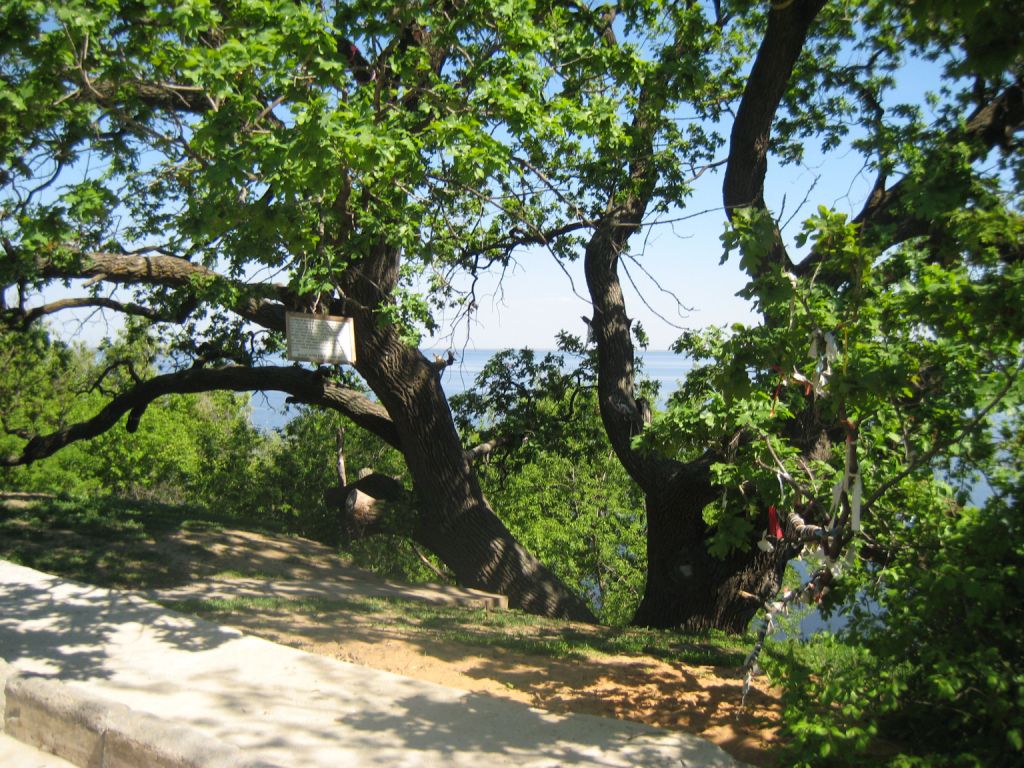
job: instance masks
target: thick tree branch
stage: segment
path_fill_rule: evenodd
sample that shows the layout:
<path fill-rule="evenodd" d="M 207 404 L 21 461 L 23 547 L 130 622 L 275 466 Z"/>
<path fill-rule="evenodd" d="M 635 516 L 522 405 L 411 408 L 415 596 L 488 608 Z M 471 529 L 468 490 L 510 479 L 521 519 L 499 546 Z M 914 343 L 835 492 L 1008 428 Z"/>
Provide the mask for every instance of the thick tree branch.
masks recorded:
<path fill-rule="evenodd" d="M 245 319 L 272 330 L 284 331 L 286 307 L 301 306 L 301 299 L 284 286 L 275 284 L 245 284 L 230 280 L 211 269 L 179 257 L 159 253 L 146 255 L 106 252 L 81 253 L 75 262 L 57 264 L 47 259 L 37 260 L 37 267 L 41 276 L 52 279 L 85 278 L 111 283 L 131 285 L 154 285 L 187 288 L 214 282 L 229 284 L 239 291 L 240 297 L 234 306 L 228 307 Z M 259 294 L 277 299 L 272 302 Z"/>
<path fill-rule="evenodd" d="M 971 160 L 981 160 L 995 147 L 1007 149 L 1012 146 L 1015 135 L 1024 130 L 1024 86 L 1019 82 L 1006 89 L 989 103 L 977 109 L 966 122 L 963 128 L 952 131 L 947 137 L 948 143 L 964 142 L 972 147 Z M 874 237 L 884 236 L 883 248 L 891 247 L 912 238 L 931 234 L 934 226 L 933 220 L 916 216 L 907 206 L 908 190 L 912 183 L 908 177 L 903 177 L 887 189 L 883 187 L 874 190 L 854 220 L 865 236 Z M 792 269 L 799 276 L 810 275 L 825 257 L 815 250 Z M 1019 261 L 1024 255 L 1019 248 L 1005 254 L 1006 261 Z"/>
<path fill-rule="evenodd" d="M 203 114 L 211 110 L 212 104 L 203 88 L 166 82 L 151 82 L 135 79 L 117 82 L 107 79 L 91 79 L 80 72 L 78 77 L 81 81 L 79 92 L 102 106 L 113 107 L 131 101 L 137 101 L 149 107 L 160 109 L 170 112 L 185 112 L 193 114 Z"/>
<path fill-rule="evenodd" d="M 665 81 L 688 42 L 678 37 L 664 52 L 657 71 L 652 74 L 641 90 L 630 132 L 633 138 L 623 180 L 624 190 L 609 199 L 608 212 L 596 226 L 585 250 L 584 269 L 594 313 L 589 326 L 598 351 L 598 391 L 601 416 L 611 443 L 623 467 L 640 486 L 648 490 L 663 484 L 673 463 L 638 453 L 632 446 L 632 439 L 645 425 L 643 409 L 635 399 L 635 353 L 631 336 L 632 320 L 628 317 L 618 270 L 620 258 L 625 252 L 629 239 L 640 227 L 659 180 L 659 171 L 656 161 L 655 140 L 666 105 Z"/>
<path fill-rule="evenodd" d="M 526 439 L 524 435 L 502 435 L 477 445 L 471 448 L 466 451 L 466 457 L 468 461 L 472 462 L 484 457 L 488 456 L 497 450 L 511 446 L 517 446 L 522 444 Z"/>
<path fill-rule="evenodd" d="M 41 317 L 70 309 L 93 308 L 109 309 L 126 314 L 144 317 L 156 321 L 181 323 L 195 307 L 195 303 L 189 303 L 172 316 L 150 307 L 130 302 L 124 303 L 107 297 L 77 297 L 60 300 L 26 310 L 10 312 L 3 321 L 9 325 L 19 325 L 26 328 Z"/>
<path fill-rule="evenodd" d="M 967 121 L 963 135 L 966 140 L 977 142 L 978 149 L 972 159 L 981 159 L 991 148 L 998 147 L 1006 151 L 1014 147 L 1016 134 L 1024 129 L 1024 85 L 1019 81 L 1006 89 L 990 102 L 978 108 Z"/>
<path fill-rule="evenodd" d="M 112 428 L 122 416 L 129 413 L 129 432 L 151 402 L 164 395 L 194 393 L 216 390 L 249 391 L 280 391 L 289 393 L 294 401 L 340 411 L 354 422 L 394 446 L 399 447 L 398 437 L 391 420 L 384 408 L 360 393 L 336 384 L 322 377 L 319 373 L 295 367 L 254 367 L 230 366 L 222 368 L 191 369 L 157 376 L 142 382 L 114 398 L 94 417 L 49 434 L 33 437 L 24 447 L 21 453 L 0 458 L 0 466 L 12 466 L 31 463 L 51 455 L 71 443 L 96 437 Z"/>
<path fill-rule="evenodd" d="M 825 4 L 825 0 L 793 0 L 773 7 L 769 14 L 767 27 L 745 87 L 731 132 L 729 155 L 723 185 L 723 201 L 730 218 L 736 210 L 744 208 L 766 209 L 763 195 L 771 128 L 798 59 L 803 49 L 812 24 Z M 787 257 L 780 233 L 776 233 L 773 261 L 785 263 Z"/>
<path fill-rule="evenodd" d="M 176 286 L 190 284 L 195 282 L 226 279 L 210 268 L 179 257 L 158 253 L 148 255 L 99 251 L 78 254 L 76 261 L 70 264 L 62 261 L 58 264 L 49 259 L 41 258 L 36 262 L 41 275 L 48 278 L 89 278 L 93 280 L 129 284 L 142 284 Z"/>
<path fill-rule="evenodd" d="M 951 143 L 964 142 L 972 146 L 971 160 L 980 160 L 994 147 L 1008 147 L 1014 134 L 1024 129 L 1024 88 L 1018 83 L 1005 90 L 994 100 L 976 111 L 968 120 L 963 130 L 956 129 L 946 137 Z M 927 234 L 933 222 L 916 216 L 905 207 L 909 179 L 904 177 L 888 188 L 870 197 L 854 222 L 861 225 L 863 231 L 878 231 L 887 227 L 895 227 L 887 245 L 894 245 L 913 237 Z M 810 264 L 802 263 L 799 267 L 803 272 L 810 268 Z M 807 261 L 816 263 L 816 254 L 812 254 Z"/>
<path fill-rule="evenodd" d="M 644 486 L 651 468 L 632 448 L 631 440 L 643 427 L 643 416 L 636 402 L 634 389 L 635 377 L 634 350 L 630 334 L 631 320 L 627 317 L 624 298 L 617 271 L 620 255 L 625 246 L 625 229 L 610 224 L 599 227 L 587 245 L 584 267 L 594 313 L 589 326 L 598 348 L 598 390 L 600 410 L 611 443 L 624 467 L 638 483 Z"/>

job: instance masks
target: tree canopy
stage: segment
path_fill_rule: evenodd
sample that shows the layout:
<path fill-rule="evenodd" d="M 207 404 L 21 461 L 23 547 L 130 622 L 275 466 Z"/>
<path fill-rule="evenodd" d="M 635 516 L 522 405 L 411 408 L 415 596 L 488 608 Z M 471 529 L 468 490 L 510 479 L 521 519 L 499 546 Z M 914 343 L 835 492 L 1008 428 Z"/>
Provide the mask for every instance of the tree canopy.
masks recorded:
<path fill-rule="evenodd" d="M 41 319 L 77 306 L 125 313 L 168 341 L 164 364 L 141 369 L 130 354 L 113 355 L 91 384 L 55 392 L 62 418 L 45 402 L 7 417 L 4 466 L 29 464 L 120 424 L 135 432 L 159 397 L 217 390 L 281 390 L 300 403 L 337 411 L 402 454 L 408 485 L 382 473 L 348 483 L 341 498 L 375 498 L 371 513 L 433 552 L 466 584 L 507 593 L 513 605 L 541 613 L 592 620 L 588 606 L 514 537 L 482 490 L 477 462 L 497 449 L 513 450 L 528 420 L 545 436 L 535 466 L 572 467 L 573 435 L 558 447 L 558 422 L 580 397 L 597 411 L 619 469 L 586 465 L 644 500 L 647 553 L 644 591 L 633 621 L 654 626 L 743 630 L 759 610 L 773 616 L 803 595 L 829 606 L 870 594 L 902 630 L 861 615 L 855 628 L 870 658 L 837 687 L 818 677 L 817 698 L 847 706 L 846 738 L 821 726 L 814 711 L 793 724 L 827 756 L 839 743 L 873 735 L 864 701 L 878 694 L 873 671 L 917 647 L 883 695 L 889 723 L 925 727 L 907 702 L 940 701 L 955 740 L 980 731 L 1003 740 L 971 753 L 996 759 L 1021 749 L 1020 678 L 1009 662 L 1019 637 L 1019 452 L 1024 289 L 1022 32 L 1010 0 L 624 2 L 600 5 L 570 0 L 424 0 L 414 3 L 271 0 L 5 1 L 0 10 L 0 286 L 7 358 L 51 354 L 33 329 Z M 488 381 L 489 399 L 465 406 L 485 422 L 457 426 L 439 378 L 450 359 L 428 359 L 416 347 L 441 314 L 471 321 L 479 276 L 504 269 L 524 248 L 543 248 L 561 263 L 582 262 L 591 308 L 589 341 L 562 339 L 567 348 L 588 351 L 591 376 L 569 381 L 552 368 L 512 359 Z M 636 347 L 644 338 L 628 314 L 620 276 L 626 263 L 643 263 L 643 231 L 684 216 L 699 187 L 716 187 L 725 256 L 744 271 L 757 323 L 685 332 L 675 346 L 697 365 L 659 413 L 637 382 Z M 279 363 L 287 311 L 345 315 L 355 321 L 358 369 L 372 396 L 335 371 Z M 770 184 L 787 168 L 806 162 L 869 181 L 866 193 L 842 206 L 811 198 L 794 233 Z M 940 638 L 952 623 L 980 638 L 993 620 L 1006 630 L 967 663 Z M 820 558 L 806 587 L 780 592 L 785 564 L 802 552 Z M 674 286 L 688 284 L 691 260 L 723 257 L 680 248 Z M 988 485 L 990 500 L 971 502 L 972 488 Z M 61 299 L 41 293 L 53 283 L 68 287 Z M 582 481 L 575 490 L 594 498 L 601 489 Z M 90 397 L 74 408 L 62 402 L 79 391 Z M 24 384 L 5 370 L 4 390 Z M 930 656 L 914 637 L 932 638 Z"/>

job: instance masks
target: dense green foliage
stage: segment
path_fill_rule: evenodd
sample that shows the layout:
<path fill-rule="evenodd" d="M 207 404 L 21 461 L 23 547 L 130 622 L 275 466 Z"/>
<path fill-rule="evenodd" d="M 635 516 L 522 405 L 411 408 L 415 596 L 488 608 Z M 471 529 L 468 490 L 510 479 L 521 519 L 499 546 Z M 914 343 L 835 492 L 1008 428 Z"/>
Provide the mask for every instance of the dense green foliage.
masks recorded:
<path fill-rule="evenodd" d="M 340 415 L 300 408 L 280 431 L 261 432 L 250 424 L 247 397 L 214 391 L 197 395 L 173 395 L 151 404 L 135 433 L 125 430 L 125 420 L 87 444 L 75 444 L 45 461 L 0 470 L 0 489 L 67 494 L 77 498 L 107 495 L 205 507 L 224 517 L 261 522 L 336 545 L 342 534 L 337 512 L 326 507 L 325 492 L 337 484 L 335 434 L 346 422 Z M 103 406 L 106 396 L 94 382 L 114 388 L 118 378 L 148 373 L 158 349 L 146 336 L 130 332 L 120 341 L 96 351 L 55 341 L 41 330 L 26 334 L 0 333 L 0 347 L 5 369 L 19 373 L 3 379 L 0 401 L 5 430 L 14 433 L 41 424 L 53 429 L 92 414 Z M 356 561 L 390 575 L 419 579 L 435 576 L 419 562 L 408 541 L 391 537 L 349 544 Z M 349 428 L 346 438 L 346 455 L 353 468 L 368 466 L 400 476 L 404 469 L 395 451 L 366 433 Z M 16 433 L 0 437 L 0 451 L 13 449 L 19 442 Z M 113 360 L 120 364 L 103 376 Z M 80 388 L 73 398 L 66 390 Z"/>
<path fill-rule="evenodd" d="M 751 31 L 740 28 L 723 36 L 701 9 L 636 2 L 622 19 L 629 37 L 617 45 L 594 45 L 602 12 L 571 4 L 478 0 L 449 10 L 444 4 L 338 3 L 332 8 L 286 0 L 175 3 L 8 0 L 0 17 L 6 36 L 0 94 L 7 118 L 0 121 L 0 163 L 11 172 L 2 180 L 32 191 L 0 198 L 0 222 L 19 247 L 17 259 L 0 274 L 3 284 L 40 254 L 71 265 L 82 251 L 155 239 L 164 253 L 179 254 L 235 277 L 286 265 L 289 288 L 302 296 L 327 296 L 338 287 L 341 273 L 381 239 L 403 251 L 403 266 L 391 301 L 377 310 L 384 321 L 399 323 L 410 339 L 435 326 L 430 310 L 454 305 L 467 312 L 474 300 L 458 278 L 508 261 L 516 244 L 545 242 L 542 231 L 581 229 L 580 217 L 596 216 L 625 181 L 619 157 L 638 138 L 626 111 L 643 110 L 659 149 L 653 154 L 666 200 L 680 201 L 688 189 L 680 154 L 693 162 L 710 160 L 721 137 L 696 122 L 681 124 L 667 113 L 688 93 L 702 116 L 716 117 L 721 110 L 716 89 L 733 89 L 743 58 L 725 53 L 726 39 L 743 46 Z M 222 311 L 212 325 L 184 322 L 176 343 L 193 350 L 201 337 L 226 348 L 258 355 L 279 348 L 276 335 L 246 340 L 237 322 Z M 230 307 L 240 294 L 260 290 L 210 276 L 191 285 L 206 301 Z M 566 259 L 576 259 L 577 237 L 551 239 L 549 246 Z M 64 170 L 89 162 L 102 169 L 76 181 L 63 179 Z M 146 297 L 172 315 L 183 306 L 180 295 Z M 49 194 L 33 185 L 50 172 L 65 183 Z M 641 84 L 650 78 L 657 86 L 652 105 L 641 105 Z M 663 40 L 652 59 L 646 50 L 654 39 Z M 380 54 L 372 72 L 364 57 Z M 685 56 L 675 40 L 687 40 Z"/>
<path fill-rule="evenodd" d="M 528 349 L 498 352 L 484 367 L 470 392 L 453 397 L 453 406 L 467 440 L 503 440 L 507 445 L 479 471 L 487 494 L 516 536 L 564 579 L 585 595 L 599 618 L 610 624 L 628 623 L 642 592 L 645 567 L 643 497 L 616 459 L 601 425 L 596 402 L 594 359 L 573 336 L 560 337 L 560 352 L 541 356 Z"/>
<path fill-rule="evenodd" d="M 0 474 L 0 488 L 68 493 L 80 496 L 111 493 L 132 498 L 152 498 L 171 503 L 185 501 L 240 506 L 258 433 L 249 424 L 246 400 L 227 393 L 215 392 L 196 395 L 175 395 L 155 402 L 134 433 L 127 432 L 123 418 L 118 426 L 87 444 L 75 444 L 46 462 L 4 469 Z M 31 433 L 41 425 L 54 430 L 92 415 L 106 403 L 108 394 L 136 376 L 149 373 L 154 346 L 149 340 L 130 331 L 122 340 L 95 350 L 51 340 L 42 329 L 24 333 L 0 332 L 0 354 L 6 374 L 0 384 L 0 407 L 5 435 L 0 435 L 0 452 L 10 452 L 20 444 L 19 434 Z"/>
<path fill-rule="evenodd" d="M 158 320 L 183 371 L 230 359 L 245 367 L 278 352 L 286 309 L 346 311 L 361 323 L 364 372 L 388 407 L 391 429 L 367 418 L 403 449 L 433 526 L 435 547 L 463 529 L 451 519 L 472 510 L 491 523 L 482 484 L 504 522 L 611 621 L 625 619 L 644 578 L 642 507 L 669 544 L 647 560 L 646 587 L 683 594 L 700 575 L 715 600 L 646 598 L 680 624 L 743 627 L 757 606 L 770 616 L 781 611 L 777 577 L 792 554 L 814 560 L 812 597 L 850 620 L 836 654 L 794 653 L 776 668 L 789 693 L 787 728 L 799 762 L 1012 763 L 1024 753 L 1020 672 L 1020 420 L 1024 369 L 1023 40 L 1011 0 L 628 2 L 612 7 L 550 1 L 296 3 L 288 0 L 167 3 L 8 0 L 0 13 L 0 206 L 2 317 L 10 327 L 31 326 L 33 293 L 55 278 L 135 285 L 133 301 L 100 304 Z M 90 446 L 3 476 L 8 485 L 186 496 L 275 518 L 329 540 L 338 533 L 320 498 L 332 483 L 335 419 L 307 413 L 274 437 L 252 432 L 237 398 L 202 395 L 154 404 L 132 439 L 117 429 Z M 738 261 L 757 323 L 687 332 L 676 345 L 698 365 L 649 426 L 643 412 L 618 264 L 639 257 L 630 237 L 685 208 L 699 180 L 722 181 L 725 260 Z M 435 327 L 435 309 L 472 316 L 479 276 L 532 245 L 544 245 L 561 264 L 583 257 L 598 361 L 569 373 L 558 358 L 505 353 L 458 408 L 463 444 L 451 425 L 433 366 L 407 346 Z M 101 408 L 105 392 L 129 393 L 140 335 L 94 353 L 57 344 L 36 330 L 3 340 L 5 374 L 3 449 L 14 457 L 41 428 L 57 429 Z M 782 167 L 803 164 L 872 181 L 807 217 L 792 234 L 769 182 Z M 401 475 L 397 457 L 353 436 L 350 462 Z M 493 550 L 461 540 L 448 559 L 473 575 L 488 571 Z M 463 453 L 480 440 L 527 443 L 476 471 Z M 507 582 L 528 594 L 542 570 L 524 557 Z M 982 479 L 995 491 L 984 504 L 969 497 Z M 383 563 L 395 548 L 386 543 L 367 555 Z M 142 354 L 134 370 L 152 374 L 152 354 Z M 686 488 L 694 504 L 662 490 Z"/>
<path fill-rule="evenodd" d="M 1024 677 L 1017 662 L 1024 637 L 1024 510 L 1020 414 L 1005 420 L 992 434 L 995 444 L 991 460 L 983 466 L 992 493 L 982 506 L 958 506 L 950 494 L 936 499 L 930 518 L 918 513 L 912 525 L 895 531 L 890 557 L 884 564 L 866 569 L 866 578 L 848 578 L 842 591 L 862 590 L 851 611 L 849 627 L 838 638 L 817 638 L 810 649 L 792 646 L 768 667 L 784 684 L 788 731 L 796 738 L 791 757 L 797 763 L 876 765 L 884 761 L 897 765 L 1008 765 L 1018 762 L 1024 730 Z"/>
<path fill-rule="evenodd" d="M 804 557 L 842 577 L 823 595 L 825 608 L 846 613 L 850 622 L 840 638 L 853 652 L 826 670 L 809 670 L 795 657 L 779 673 L 787 688 L 787 727 L 803 759 L 816 754 L 823 764 L 878 763 L 873 737 L 878 735 L 908 750 L 895 763 L 987 765 L 1013 762 L 1020 757 L 1024 727 L 1024 680 L 1014 661 L 1023 636 L 1020 471 L 1024 265 L 1014 254 L 1024 240 L 1021 214 L 1007 203 L 1006 177 L 989 177 L 971 167 L 969 147 L 950 147 L 946 159 L 960 158 L 955 178 L 970 188 L 971 206 L 951 205 L 936 188 L 953 183 L 942 168 L 923 170 L 917 193 L 929 207 L 933 241 L 889 249 L 859 235 L 857 225 L 824 209 L 807 221 L 796 245 L 811 244 L 824 265 L 808 276 L 750 266 L 766 255 L 772 235 L 758 216 L 738 217 L 725 239 L 727 252 L 736 249 L 753 277 L 745 291 L 763 310 L 763 325 L 686 335 L 678 349 L 702 361 L 642 440 L 691 455 L 732 434 L 714 471 L 725 490 L 705 514 L 718 525 L 708 544 L 716 552 L 751 546 L 765 505 L 799 511 L 807 522 L 824 527 L 824 541 L 805 546 Z M 979 508 L 969 497 L 976 484 L 992 484 L 995 495 Z"/>
<path fill-rule="evenodd" d="M 915 243 L 889 250 L 859 236 L 856 225 L 823 209 L 807 222 L 797 244 L 811 243 L 827 266 L 804 277 L 781 268 L 756 271 L 749 264 L 764 256 L 772 235 L 756 217 L 739 217 L 725 239 L 727 250 L 737 249 L 753 277 L 746 290 L 767 319 L 762 325 L 684 336 L 678 349 L 702 361 L 642 440 L 665 449 L 691 454 L 731 435 L 714 470 L 723 487 L 722 498 L 704 512 L 717 526 L 708 544 L 714 552 L 753 546 L 766 504 L 800 512 L 806 521 L 824 528 L 824 540 L 806 544 L 802 557 L 840 578 L 827 590 L 817 590 L 826 609 L 847 615 L 848 624 L 824 666 L 808 665 L 796 651 L 773 671 L 786 683 L 787 731 L 795 740 L 795 762 L 874 765 L 896 753 L 892 764 L 1008 765 L 1020 759 L 1024 729 L 1024 680 L 1015 661 L 1024 633 L 1020 491 L 1022 372 L 1024 263 L 1009 255 L 1023 242 L 1021 213 L 1007 206 L 1001 178 L 973 177 L 965 148 L 962 183 L 973 185 L 971 208 L 947 208 L 931 184 L 944 184 L 931 168 L 919 191 L 932 206 L 933 236 L 949 246 Z M 979 485 L 995 492 L 980 508 L 970 492 Z"/>

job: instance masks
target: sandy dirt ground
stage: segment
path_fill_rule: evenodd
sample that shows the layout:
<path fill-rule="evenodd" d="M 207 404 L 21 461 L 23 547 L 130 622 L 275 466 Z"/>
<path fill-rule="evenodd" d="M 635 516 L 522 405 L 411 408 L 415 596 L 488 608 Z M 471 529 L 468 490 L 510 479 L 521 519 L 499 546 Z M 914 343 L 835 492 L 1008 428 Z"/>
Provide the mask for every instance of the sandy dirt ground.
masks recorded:
<path fill-rule="evenodd" d="M 775 738 L 779 717 L 778 695 L 763 679 L 755 681 L 744 708 L 740 706 L 742 684 L 737 669 L 687 665 L 647 656 L 588 655 L 584 658 L 562 658 L 466 644 L 402 623 L 390 623 L 385 616 L 362 613 L 314 613 L 273 609 L 215 614 L 214 619 L 270 640 L 315 653 L 448 686 L 515 699 L 554 712 L 576 712 L 634 720 L 666 728 L 684 730 L 709 739 L 739 759 L 755 765 L 771 765 L 766 749 Z M 202 550 L 201 562 L 192 563 L 197 592 L 211 578 L 213 568 L 343 586 L 357 596 L 361 586 L 381 583 L 378 578 L 342 563 L 329 548 L 307 540 L 275 537 L 240 531 L 177 534 L 160 547 L 171 558 Z M 573 632 L 584 635 L 592 629 L 584 625 L 573 625 Z M 217 579 L 218 586 L 230 588 L 230 580 Z M 515 631 L 522 635 L 531 629 L 518 626 Z"/>

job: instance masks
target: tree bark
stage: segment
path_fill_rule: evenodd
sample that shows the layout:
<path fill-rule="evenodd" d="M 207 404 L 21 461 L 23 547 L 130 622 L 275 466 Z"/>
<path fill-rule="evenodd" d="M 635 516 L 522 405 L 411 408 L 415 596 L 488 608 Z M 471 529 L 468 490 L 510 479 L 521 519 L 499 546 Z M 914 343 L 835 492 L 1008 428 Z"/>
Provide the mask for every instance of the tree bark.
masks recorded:
<path fill-rule="evenodd" d="M 778 589 L 787 558 L 781 548 L 772 553 L 765 553 L 753 546 L 746 552 L 737 551 L 722 560 L 708 553 L 707 540 L 713 531 L 702 519 L 703 507 L 715 497 L 708 484 L 698 478 L 675 483 L 666 492 L 647 494 L 648 529 L 647 534 L 648 569 L 644 595 L 632 621 L 633 625 L 697 632 L 715 629 L 738 633 L 744 631 L 756 612 Z"/>
<path fill-rule="evenodd" d="M 140 382 L 127 391 L 112 398 L 102 410 L 90 419 L 67 426 L 49 434 L 33 436 L 19 453 L 0 457 L 0 466 L 13 466 L 31 463 L 47 457 L 73 442 L 94 438 L 112 428 L 125 414 L 129 414 L 129 431 L 133 431 L 151 401 L 166 395 L 194 393 L 216 390 L 247 391 L 281 391 L 291 394 L 290 400 L 332 409 L 343 413 L 355 423 L 373 433 L 390 444 L 397 446 L 398 438 L 386 411 L 361 393 L 343 387 L 322 377 L 318 373 L 294 367 L 265 367 L 228 366 L 220 368 L 192 368 L 151 378 Z"/>
<path fill-rule="evenodd" d="M 781 551 L 765 554 L 755 547 L 719 560 L 707 552 L 707 540 L 711 532 L 703 520 L 703 509 L 717 493 L 706 470 L 709 456 L 685 464 L 654 453 L 643 453 L 633 448 L 632 439 L 644 426 L 643 413 L 636 403 L 634 389 L 634 350 L 617 270 L 619 258 L 644 215 L 654 189 L 658 171 L 650 161 L 655 127 L 647 108 L 655 102 L 645 87 L 633 126 L 635 137 L 626 175 L 636 193 L 609 205 L 610 214 L 595 231 L 586 249 L 585 271 L 594 311 L 592 326 L 598 349 L 598 386 L 602 419 L 619 460 L 645 493 L 648 524 L 648 575 L 644 596 L 633 620 L 633 624 L 701 630 L 712 628 L 742 632 L 760 605 L 773 594 L 786 562 Z M 746 206 L 764 208 L 763 189 L 771 125 L 807 36 L 825 0 L 797 0 L 773 8 L 734 122 L 722 195 L 727 213 Z M 785 250 L 778 237 L 777 260 L 786 260 Z"/>
<path fill-rule="evenodd" d="M 564 586 L 560 580 L 519 544 L 495 515 L 481 494 L 459 515 L 460 525 L 446 528 L 440 519 L 444 505 L 436 497 L 424 505 L 416 495 L 409 494 L 396 479 L 371 474 L 350 484 L 339 492 L 330 494 L 332 504 L 342 506 L 347 536 L 357 538 L 385 533 L 402 535 L 426 547 L 443 560 L 460 584 L 508 596 L 510 605 L 533 613 L 590 622 L 597 621 L 584 602 Z M 453 489 L 452 498 L 461 495 Z"/>
<path fill-rule="evenodd" d="M 400 344 L 388 345 L 367 356 L 360 350 L 358 359 L 371 361 L 359 367 L 394 417 L 406 463 L 412 477 L 418 508 L 413 538 L 433 551 L 450 568 L 461 585 L 507 595 L 511 606 L 533 613 L 591 622 L 595 620 L 587 605 L 519 543 L 495 514 L 484 496 L 471 463 L 462 446 L 440 383 L 426 359 L 418 352 Z M 366 346 L 375 344 L 371 337 Z"/>
<path fill-rule="evenodd" d="M 497 517 L 484 496 L 471 461 L 461 443 L 436 366 L 413 347 L 404 342 L 395 326 L 381 322 L 374 309 L 389 302 L 388 294 L 398 277 L 399 252 L 381 243 L 346 274 L 342 290 L 343 296 L 332 309 L 356 319 L 357 368 L 393 419 L 399 446 L 413 482 L 416 512 L 413 538 L 431 550 L 450 568 L 461 585 L 506 595 L 510 605 L 531 613 L 590 622 L 597 621 L 585 602 L 521 545 Z"/>

